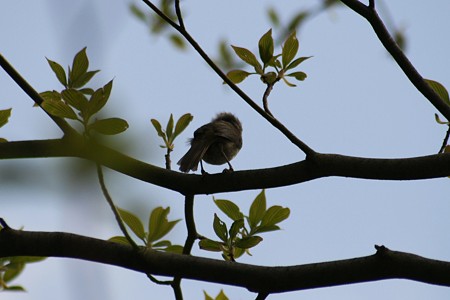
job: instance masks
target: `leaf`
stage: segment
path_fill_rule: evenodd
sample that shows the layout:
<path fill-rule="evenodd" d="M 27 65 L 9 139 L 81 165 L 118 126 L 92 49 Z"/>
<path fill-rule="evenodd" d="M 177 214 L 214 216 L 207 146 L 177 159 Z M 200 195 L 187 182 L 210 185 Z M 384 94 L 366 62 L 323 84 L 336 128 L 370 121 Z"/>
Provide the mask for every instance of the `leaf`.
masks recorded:
<path fill-rule="evenodd" d="M 225 294 L 222 289 L 221 289 L 220 293 L 216 296 L 215 300 L 229 300 L 229 299 Z"/>
<path fill-rule="evenodd" d="M 109 98 L 111 92 L 112 86 L 112 80 L 109 82 L 102 88 L 97 89 L 92 95 L 89 101 L 88 108 L 86 113 L 86 117 L 88 118 L 96 113 L 102 109 L 107 102 Z"/>
<path fill-rule="evenodd" d="M 166 126 L 166 134 L 170 145 L 172 143 L 173 139 L 172 139 L 174 123 L 173 116 L 173 114 L 171 114 L 168 122 Z"/>
<path fill-rule="evenodd" d="M 204 300 L 214 300 L 214 298 L 213 298 L 206 293 L 206 291 L 202 291 L 204 292 L 204 298 L 205 296 Z"/>
<path fill-rule="evenodd" d="M 258 226 L 253 229 L 251 233 L 253 234 L 260 233 L 268 232 L 273 231 L 280 230 L 280 227 L 276 225 L 267 225 L 265 226 Z"/>
<path fill-rule="evenodd" d="M 130 245 L 129 241 L 123 236 L 114 236 L 107 240 L 109 241 L 117 243 L 126 245 Z"/>
<path fill-rule="evenodd" d="M 180 219 L 169 222 L 167 216 L 170 211 L 170 207 L 164 208 L 160 207 L 156 207 L 151 213 L 149 219 L 148 235 L 147 238 L 148 242 L 152 242 L 156 241 L 160 239 L 171 231 L 176 224 L 180 221 Z"/>
<path fill-rule="evenodd" d="M 299 43 L 296 37 L 296 31 L 294 30 L 289 36 L 286 40 L 283 46 L 282 53 L 282 62 L 283 68 L 286 68 L 289 64 L 294 58 L 298 51 L 299 45 Z"/>
<path fill-rule="evenodd" d="M 227 77 L 235 84 L 237 84 L 241 82 L 247 78 L 251 73 L 247 72 L 243 70 L 232 70 L 227 73 Z M 224 84 L 226 83 L 225 81 Z"/>
<path fill-rule="evenodd" d="M 254 228 L 262 219 L 266 211 L 266 201 L 265 190 L 263 189 L 256 197 L 252 203 L 249 210 L 249 216 L 248 221 L 249 219 L 250 228 Z"/>
<path fill-rule="evenodd" d="M 313 56 L 308 56 L 310 57 L 300 57 L 291 62 L 286 68 L 286 71 L 290 69 L 292 69 L 296 67 L 302 63 L 304 61 L 312 57 Z"/>
<path fill-rule="evenodd" d="M 19 285 L 15 285 L 13 286 L 8 286 L 3 289 L 6 291 L 19 291 L 23 292 L 27 291 L 21 286 Z"/>
<path fill-rule="evenodd" d="M 271 226 L 281 222 L 289 217 L 290 212 L 290 208 L 284 208 L 280 206 L 271 206 L 266 212 L 261 221 L 261 226 Z"/>
<path fill-rule="evenodd" d="M 119 208 L 118 209 L 118 210 L 122 219 L 125 223 L 133 232 L 136 236 L 142 240 L 146 239 L 145 238 L 145 232 L 144 227 L 142 223 L 138 217 L 132 213 L 126 210 Z"/>
<path fill-rule="evenodd" d="M 76 114 L 75 113 L 71 107 L 62 101 L 47 100 L 42 103 L 42 106 L 45 111 L 54 116 L 62 118 L 66 118 L 76 120 L 77 118 Z"/>
<path fill-rule="evenodd" d="M 82 93 L 77 90 L 70 88 L 71 89 L 66 89 L 62 91 L 60 95 L 65 102 L 75 108 L 81 112 L 85 110 L 88 104 L 88 100 L 87 99 Z"/>
<path fill-rule="evenodd" d="M 256 57 L 252 52 L 245 48 L 235 46 L 231 46 L 235 52 L 238 56 L 240 58 L 245 62 L 250 65 L 254 67 L 256 72 L 260 74 L 262 73 L 262 67 L 261 65 L 256 58 Z"/>
<path fill-rule="evenodd" d="M 450 122 L 443 121 L 439 118 L 438 114 L 435 113 L 435 119 L 437 123 L 442 124 L 449 125 L 450 123 Z"/>
<path fill-rule="evenodd" d="M 440 83 L 436 81 L 428 79 L 424 79 L 428 84 L 439 96 L 447 105 L 450 105 L 450 101 L 449 94 L 446 88 Z"/>
<path fill-rule="evenodd" d="M 290 87 L 296 87 L 296 85 L 291 83 L 287 80 L 285 76 L 282 77 L 282 78 L 285 83 L 286 84 Z"/>
<path fill-rule="evenodd" d="M 236 241 L 235 246 L 239 248 L 246 249 L 252 248 L 253 247 L 257 245 L 263 240 L 261 237 L 257 236 L 247 236 L 243 238 Z"/>
<path fill-rule="evenodd" d="M 200 249 L 208 251 L 221 252 L 223 247 L 222 248 L 222 244 L 216 241 L 205 238 L 203 239 L 201 239 L 198 244 L 199 244 Z"/>
<path fill-rule="evenodd" d="M 301 81 L 305 80 L 307 76 L 307 74 L 303 72 L 295 72 L 285 75 L 286 76 L 293 77 L 298 80 Z"/>
<path fill-rule="evenodd" d="M 43 100 L 52 100 L 57 101 L 61 100 L 61 94 L 58 92 L 54 90 L 52 91 L 47 91 L 39 93 L 39 94 Z"/>
<path fill-rule="evenodd" d="M 46 58 L 49 65 L 53 72 L 54 74 L 55 72 L 56 77 L 61 84 L 66 87 L 67 85 L 67 83 L 66 72 L 65 72 L 63 67 L 55 61 Z"/>
<path fill-rule="evenodd" d="M 233 222 L 231 227 L 229 231 L 229 233 L 230 239 L 234 239 L 240 231 L 244 226 L 244 219 L 240 219 Z"/>
<path fill-rule="evenodd" d="M 145 22 L 147 21 L 146 15 L 141 9 L 137 7 L 138 6 L 133 3 L 129 5 L 130 10 L 133 15 L 142 21 Z"/>
<path fill-rule="evenodd" d="M 265 33 L 261 38 L 259 41 L 258 45 L 260 57 L 265 67 L 267 65 L 273 56 L 274 48 L 274 42 L 272 36 L 272 29 L 271 29 Z"/>
<path fill-rule="evenodd" d="M 76 81 L 72 82 L 71 85 L 72 88 L 80 88 L 87 84 L 99 70 L 94 70 L 96 71 L 89 71 L 84 73 L 77 78 Z"/>
<path fill-rule="evenodd" d="M 216 234 L 223 242 L 227 242 L 228 238 L 228 234 L 226 224 L 222 221 L 220 219 L 217 215 L 218 214 L 214 214 L 213 228 Z"/>
<path fill-rule="evenodd" d="M 178 34 L 170 34 L 169 38 L 173 45 L 179 49 L 183 49 L 182 50 L 186 49 L 186 45 L 185 41 L 182 36 L 181 36 Z"/>
<path fill-rule="evenodd" d="M 268 16 L 271 23 L 276 27 L 280 26 L 280 20 L 278 14 L 275 10 L 274 8 L 269 8 L 267 11 Z"/>
<path fill-rule="evenodd" d="M 278 80 L 278 75 L 274 72 L 269 72 L 264 74 L 260 77 L 260 78 L 263 83 L 268 84 L 273 84 Z"/>
<path fill-rule="evenodd" d="M 6 282 L 12 281 L 15 278 L 22 272 L 25 266 L 25 263 L 10 263 L 6 266 L 7 268 L 3 275 L 3 280 Z"/>
<path fill-rule="evenodd" d="M 234 221 L 238 220 L 243 218 L 243 215 L 238 206 L 232 202 L 228 200 L 214 200 L 214 202 L 219 209 L 224 213 L 231 219 Z"/>
<path fill-rule="evenodd" d="M 178 254 L 182 254 L 183 250 L 183 247 L 180 245 L 173 245 L 169 246 L 164 249 L 161 249 L 166 252 Z"/>
<path fill-rule="evenodd" d="M 154 119 L 151 119 L 151 122 L 158 134 L 158 136 L 162 137 L 165 141 L 166 138 L 166 135 L 165 134 L 162 130 L 162 127 L 158 120 Z"/>
<path fill-rule="evenodd" d="M 0 127 L 4 126 L 8 121 L 11 114 L 12 108 L 8 108 L 10 109 L 0 110 Z"/>
<path fill-rule="evenodd" d="M 71 71 L 69 73 L 69 81 L 70 87 L 81 87 L 79 86 L 74 85 L 78 83 L 80 77 L 87 72 L 89 65 L 89 61 L 86 52 L 86 47 L 83 48 L 83 49 L 78 52 L 75 56 L 73 60 Z"/>
<path fill-rule="evenodd" d="M 107 119 L 103 119 L 97 120 L 93 123 L 88 126 L 89 130 L 93 130 L 105 135 L 115 135 L 121 133 L 129 127 L 128 122 L 120 118 L 109 118 Z"/>
<path fill-rule="evenodd" d="M 173 138 L 173 140 L 186 129 L 186 128 L 193 119 L 193 117 L 190 113 L 186 113 L 188 114 L 185 114 L 179 118 L 176 124 L 174 133 Z"/>

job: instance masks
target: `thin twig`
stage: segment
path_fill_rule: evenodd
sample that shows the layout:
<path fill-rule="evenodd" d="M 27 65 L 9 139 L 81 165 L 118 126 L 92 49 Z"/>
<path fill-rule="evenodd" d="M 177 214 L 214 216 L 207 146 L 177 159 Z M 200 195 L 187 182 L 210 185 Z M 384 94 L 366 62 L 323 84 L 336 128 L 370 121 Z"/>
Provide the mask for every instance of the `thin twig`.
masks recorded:
<path fill-rule="evenodd" d="M 264 292 L 260 292 L 262 293 L 259 293 L 255 299 L 256 300 L 263 300 L 267 298 L 269 294 Z"/>
<path fill-rule="evenodd" d="M 8 62 L 4 56 L 0 54 L 0 65 L 5 71 L 16 83 L 35 103 L 40 106 L 43 102 L 42 98 L 36 90 L 21 76 L 19 72 L 15 70 L 13 66 Z M 65 135 L 69 135 L 75 132 L 74 130 L 64 119 L 57 117 L 51 115 L 44 110 L 63 132 Z"/>
<path fill-rule="evenodd" d="M 185 30 L 184 22 L 183 19 L 180 7 L 180 0 L 175 0 L 175 7 L 176 13 L 179 23 L 180 28 L 183 30 Z"/>
<path fill-rule="evenodd" d="M 268 98 L 273 88 L 274 84 L 267 84 L 267 87 L 263 95 L 263 100 L 262 98 L 263 106 L 263 107 L 266 112 L 267 113 L 273 117 L 273 115 L 269 109 L 268 104 Z"/>
<path fill-rule="evenodd" d="M 98 177 L 102 192 L 110 207 L 115 217 L 120 229 L 124 235 L 127 240 L 134 249 L 139 250 L 139 246 L 136 244 L 129 234 L 126 228 L 118 210 L 113 201 L 106 187 L 104 180 L 103 172 L 100 164 L 96 164 Z"/>
<path fill-rule="evenodd" d="M 369 0 L 369 8 L 374 9 L 375 9 L 375 0 Z"/>
<path fill-rule="evenodd" d="M 439 153 L 443 153 L 445 149 L 446 145 L 447 146 L 450 134 L 450 126 L 449 124 L 448 129 L 444 138 L 443 141 L 442 145 L 438 153 L 439 155 Z"/>
<path fill-rule="evenodd" d="M 146 273 L 148 274 L 146 274 L 149 279 L 154 283 L 161 285 L 170 285 L 174 282 L 171 280 L 167 281 L 163 281 L 158 279 L 150 274 Z"/>
<path fill-rule="evenodd" d="M 196 229 L 194 214 L 194 195 L 185 195 L 185 207 L 184 211 L 187 230 L 187 236 L 183 250 L 183 255 L 190 255 L 193 245 L 198 236 Z M 175 277 L 173 281 L 172 286 L 175 296 L 177 300 L 182 300 L 183 296 L 181 290 L 181 283 L 182 277 Z"/>
<path fill-rule="evenodd" d="M 281 132 L 295 145 L 300 149 L 308 156 L 314 156 L 316 152 L 287 129 L 284 125 L 267 113 L 244 92 L 228 78 L 224 72 L 220 69 L 206 53 L 186 30 L 174 22 L 153 4 L 148 0 L 141 0 L 146 4 L 157 14 L 181 34 L 191 45 L 203 59 L 219 76 L 223 81 L 229 85 L 232 90 L 236 93 L 249 105 L 271 124 Z"/>

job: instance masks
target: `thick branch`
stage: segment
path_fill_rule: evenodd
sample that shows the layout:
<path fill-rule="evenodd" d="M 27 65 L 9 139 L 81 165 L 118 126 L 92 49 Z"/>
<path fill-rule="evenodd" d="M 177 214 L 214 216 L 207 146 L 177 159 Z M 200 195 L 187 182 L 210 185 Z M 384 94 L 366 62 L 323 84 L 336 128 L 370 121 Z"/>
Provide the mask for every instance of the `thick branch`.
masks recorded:
<path fill-rule="evenodd" d="M 299 290 L 397 278 L 408 279 L 437 285 L 450 286 L 450 263 L 441 261 L 433 260 L 411 254 L 391 251 L 383 247 L 377 247 L 378 251 L 374 255 L 358 258 L 336 261 L 284 267 L 268 267 L 228 262 L 184 255 L 180 255 L 151 251 L 137 252 L 130 246 L 72 234 L 57 232 L 33 232 L 5 229 L 0 231 L 0 257 L 17 256 L 35 256 L 68 257 L 118 266 L 140 272 L 166 276 L 179 276 L 185 278 L 243 287 L 255 292 L 266 293 L 276 293 Z"/>
<path fill-rule="evenodd" d="M 206 194 L 286 186 L 300 183 L 320 178 L 332 176 L 384 180 L 413 180 L 445 177 L 450 175 L 450 153 L 439 154 L 412 158 L 390 159 L 383 159 L 352 157 L 334 154 L 316 154 L 313 158 L 287 165 L 265 169 L 238 171 L 227 173 L 200 175 L 185 174 L 154 166 L 132 158 L 107 147 L 91 143 L 84 143 L 82 139 L 75 142 L 68 139 L 61 140 L 27 141 L 0 143 L 0 159 L 51 157 L 79 157 L 97 162 L 109 168 L 137 179 L 179 192 L 185 195 Z"/>
<path fill-rule="evenodd" d="M 380 17 L 378 15 L 374 7 L 374 2 L 370 1 L 373 5 L 367 6 L 356 0 L 341 0 L 343 3 L 366 19 L 370 24 L 381 42 L 386 49 L 392 56 L 397 63 L 411 82 L 432 104 L 448 121 L 450 117 L 450 106 L 445 103 L 424 80 L 424 79 L 415 68 L 391 36 Z"/>

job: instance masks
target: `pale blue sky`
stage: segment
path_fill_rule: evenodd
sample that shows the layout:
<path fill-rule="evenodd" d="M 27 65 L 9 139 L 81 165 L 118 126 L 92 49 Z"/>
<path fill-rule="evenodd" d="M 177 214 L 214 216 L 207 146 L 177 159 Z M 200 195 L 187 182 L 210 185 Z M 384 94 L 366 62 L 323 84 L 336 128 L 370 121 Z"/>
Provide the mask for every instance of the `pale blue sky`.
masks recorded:
<path fill-rule="evenodd" d="M 92 69 L 102 69 L 94 83 L 100 85 L 114 78 L 113 94 L 106 110 L 109 115 L 128 119 L 131 128 L 119 138 L 133 145 L 127 153 L 152 164 L 163 166 L 164 152 L 148 119 L 153 118 L 166 122 L 171 112 L 177 117 L 187 112 L 194 114 L 193 123 L 180 138 L 172 155 L 175 162 L 187 149 L 185 141 L 197 127 L 209 121 L 219 111 L 232 111 L 238 115 L 244 125 L 244 147 L 232 164 L 238 170 L 278 166 L 304 159 L 302 153 L 226 87 L 192 49 L 182 53 L 173 49 L 163 37 L 150 36 L 147 29 L 129 14 L 126 1 L 97 0 L 93 1 L 29 1 L 17 0 L 0 3 L 0 51 L 38 91 L 60 88 L 44 57 L 68 65 L 75 53 L 86 46 Z M 366 21 L 344 6 L 323 14 L 308 23 L 299 33 L 300 56 L 314 56 L 299 68 L 308 74 L 308 79 L 293 89 L 279 83 L 270 96 L 271 111 L 296 135 L 317 151 L 367 157 L 408 157 L 433 154 L 439 149 L 446 128 L 434 122 L 435 109 L 416 91 L 396 64 L 390 59 Z M 291 207 L 291 217 L 281 224 L 283 231 L 265 234 L 263 243 L 241 261 L 252 264 L 275 265 L 292 265 L 365 256 L 374 253 L 373 244 L 383 244 L 390 248 L 446 261 L 450 261 L 450 239 L 448 235 L 450 207 L 450 180 L 444 179 L 404 182 L 373 181 L 339 178 L 325 178 L 295 186 L 267 190 L 268 203 Z M 0 214 L 13 228 L 23 226 L 28 230 L 66 231 L 105 239 L 120 233 L 94 179 L 92 184 L 74 185 L 58 180 L 72 178 L 71 168 L 79 164 L 79 160 L 47 159 L 43 160 L 0 161 L 3 171 L 16 163 L 29 170 L 19 174 L 19 185 L 2 178 L 0 186 Z M 24 285 L 29 292 L 22 294 L 2 293 L 2 299 L 48 299 L 49 291 L 54 299 L 172 299 L 172 289 L 153 285 L 144 275 L 119 268 L 72 260 L 53 258 L 39 264 L 31 265 L 16 282 Z M 215 57 L 217 41 L 225 37 L 232 44 L 256 50 L 258 38 L 271 27 L 265 15 L 266 7 L 278 5 L 277 9 L 286 19 L 299 9 L 310 7 L 318 1 L 259 1 L 182 1 L 187 28 L 208 53 Z M 408 56 L 424 77 L 434 79 L 449 87 L 448 70 L 450 66 L 448 37 L 450 1 L 400 1 L 387 3 L 395 25 L 405 30 L 408 41 Z M 379 282 L 273 295 L 269 299 L 439 299 L 449 299 L 450 289 L 403 280 L 390 280 Z M 13 107 L 11 122 L 0 130 L 0 136 L 13 140 L 55 138 L 61 134 L 50 119 L 32 105 L 31 100 L 0 70 L 0 109 Z M 109 171 L 106 177 L 112 195 L 120 206 L 147 214 L 156 205 L 171 206 L 172 219 L 183 217 L 183 198 L 178 194 L 145 184 Z M 186 299 L 203 299 L 203 288 L 211 295 L 217 294 L 222 287 L 231 299 L 254 299 L 254 295 L 242 289 L 185 280 L 183 284 Z M 210 196 L 198 196 L 195 209 L 200 234 L 213 237 L 212 225 L 213 213 L 217 211 Z M 215 195 L 235 201 L 246 211 L 259 190 Z M 257 77 L 245 80 L 241 87 L 259 103 L 264 89 Z M 179 224 L 171 236 L 176 243 L 184 243 L 185 225 Z M 194 254 L 220 259 L 219 255 L 202 252 L 195 247 Z M 222 167 L 208 167 L 209 172 L 220 171 Z"/>

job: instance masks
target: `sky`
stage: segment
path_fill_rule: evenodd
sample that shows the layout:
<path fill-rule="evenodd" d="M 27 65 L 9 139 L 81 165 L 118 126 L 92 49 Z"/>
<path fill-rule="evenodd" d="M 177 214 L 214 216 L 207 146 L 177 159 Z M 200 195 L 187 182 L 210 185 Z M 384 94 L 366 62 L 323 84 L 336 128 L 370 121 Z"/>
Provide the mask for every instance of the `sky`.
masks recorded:
<path fill-rule="evenodd" d="M 37 91 L 61 89 L 45 58 L 67 65 L 81 48 L 87 47 L 91 68 L 101 70 L 92 83 L 99 87 L 114 78 L 113 91 L 104 115 L 124 118 L 130 123 L 130 129 L 116 138 L 128 146 L 122 150 L 127 154 L 157 166 L 164 167 L 164 152 L 149 119 L 155 118 L 165 124 L 172 112 L 176 118 L 188 112 L 194 115 L 194 121 L 178 139 L 172 157 L 175 162 L 187 151 L 186 141 L 196 128 L 208 122 L 217 112 L 230 111 L 239 116 L 244 128 L 244 147 L 232 163 L 236 170 L 257 169 L 284 165 L 304 159 L 303 153 L 224 85 L 193 50 L 181 51 L 174 49 L 164 36 L 152 36 L 144 25 L 130 14 L 127 1 L 96 0 L 62 1 L 17 1 L 3 1 L 0 5 L 0 51 Z M 365 20 L 342 5 L 311 20 L 297 33 L 300 45 L 299 56 L 314 56 L 299 67 L 309 76 L 294 89 L 278 83 L 270 97 L 270 107 L 275 116 L 303 141 L 318 152 L 377 158 L 413 157 L 437 153 L 447 128 L 434 122 L 435 109 L 412 85 L 386 52 Z M 372 255 L 375 244 L 440 260 L 450 261 L 450 240 L 448 235 L 450 206 L 450 182 L 447 178 L 418 181 L 377 181 L 343 178 L 324 178 L 297 185 L 267 190 L 268 204 L 290 207 L 291 217 L 281 224 L 282 231 L 263 235 L 264 241 L 240 262 L 270 266 L 303 264 Z M 0 161 L 0 214 L 12 227 L 38 231 L 64 231 L 105 239 L 120 233 L 95 178 L 80 172 L 83 164 L 79 159 L 51 159 Z M 2 299 L 48 299 L 49 292 L 56 299 L 173 299 L 172 290 L 149 282 L 144 275 L 115 267 L 68 259 L 50 258 L 41 263 L 30 265 L 14 283 L 24 285 L 28 293 L 2 293 Z M 187 30 L 212 57 L 217 57 L 217 42 L 226 38 L 230 44 L 256 50 L 258 40 L 270 27 L 266 14 L 267 7 L 275 7 L 285 21 L 298 10 L 316 6 L 317 1 L 232 1 L 182 1 Z M 404 30 L 407 40 L 407 56 L 424 77 L 436 80 L 449 87 L 448 35 L 450 2 L 442 0 L 405 2 L 397 0 L 385 4 L 380 16 L 392 19 L 392 25 Z M 399 299 L 450 298 L 450 289 L 404 280 L 388 280 L 376 282 L 272 295 L 268 299 Z M 0 129 L 0 136 L 12 140 L 60 138 L 61 133 L 46 115 L 32 106 L 32 100 L 0 69 L 0 109 L 13 108 L 10 122 Z M 138 214 L 145 220 L 155 206 L 171 206 L 170 219 L 183 218 L 183 196 L 107 170 L 106 183 L 117 204 Z M 222 289 L 231 299 L 254 299 L 255 295 L 243 289 L 185 280 L 182 285 L 186 299 L 203 299 L 203 290 L 214 296 Z M 212 227 L 213 215 L 218 212 L 210 196 L 196 196 L 195 214 L 198 230 L 203 236 L 214 237 Z M 236 201 L 245 213 L 259 190 L 213 195 L 217 198 Z M 265 88 L 254 75 L 239 86 L 259 104 Z M 181 221 L 170 235 L 172 242 L 183 244 L 186 231 Z M 192 254 L 220 259 L 220 255 L 204 252 L 195 247 Z M 207 166 L 209 173 L 221 171 L 223 167 Z"/>

